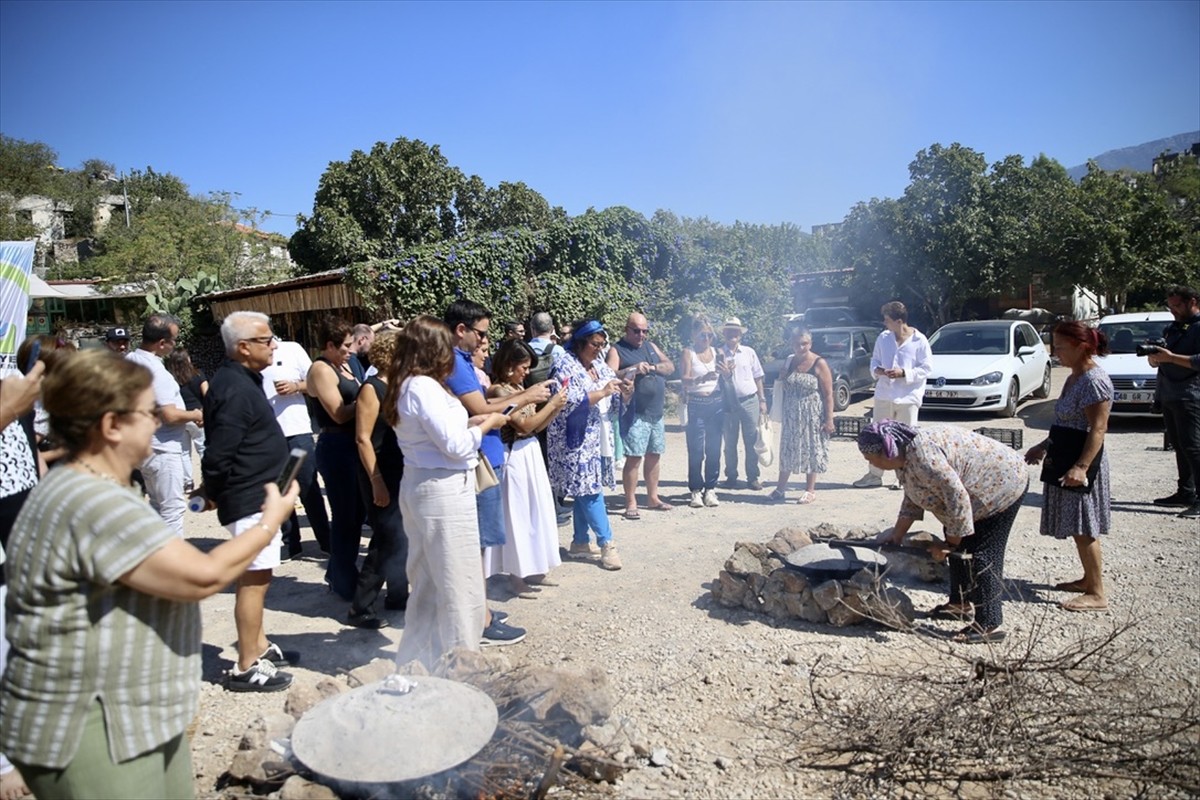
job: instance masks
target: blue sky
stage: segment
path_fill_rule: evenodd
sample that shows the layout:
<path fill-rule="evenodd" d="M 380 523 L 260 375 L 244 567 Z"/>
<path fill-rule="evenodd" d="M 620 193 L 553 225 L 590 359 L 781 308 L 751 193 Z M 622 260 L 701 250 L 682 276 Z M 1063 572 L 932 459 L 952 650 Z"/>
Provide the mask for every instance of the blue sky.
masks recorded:
<path fill-rule="evenodd" d="M 150 167 L 179 175 L 195 192 L 236 191 L 238 205 L 274 212 L 263 227 L 290 234 L 296 212 L 310 213 L 317 182 L 328 163 L 401 136 L 438 144 L 453 165 L 488 182 L 523 181 L 570 214 L 622 204 L 648 215 L 659 209 L 726 222 L 817 224 L 841 220 L 856 201 L 900 195 L 907 183 L 907 166 L 917 151 L 934 143 L 962 142 L 995 162 L 1009 154 L 1050 155 L 1069 167 L 1107 150 L 1200 129 L 1200 2 L 724 3 L 717 2 L 359 3 L 19 2 L 0 1 L 0 130 L 11 137 L 46 142 L 69 167 L 95 156 L 124 169 Z"/>

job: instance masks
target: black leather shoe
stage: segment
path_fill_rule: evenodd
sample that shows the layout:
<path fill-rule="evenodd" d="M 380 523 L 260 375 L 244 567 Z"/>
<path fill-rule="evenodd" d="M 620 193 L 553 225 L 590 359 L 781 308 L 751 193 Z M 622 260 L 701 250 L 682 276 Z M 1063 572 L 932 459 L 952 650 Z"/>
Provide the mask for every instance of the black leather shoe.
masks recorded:
<path fill-rule="evenodd" d="M 1195 503 L 1177 515 L 1178 517 L 1186 519 L 1200 519 L 1200 503 Z"/>
<path fill-rule="evenodd" d="M 377 616 L 373 611 L 369 610 L 358 614 L 352 613 L 348 615 L 347 622 L 351 625 L 362 629 L 373 630 L 377 630 L 388 626 L 389 622 L 384 618 Z"/>
<path fill-rule="evenodd" d="M 1179 491 L 1177 491 L 1173 494 L 1165 497 L 1154 499 L 1153 504 L 1159 506 L 1191 506 L 1196 504 L 1196 498 Z"/>
<path fill-rule="evenodd" d="M 407 595 L 393 597 L 390 593 L 385 599 L 384 606 L 387 611 L 405 611 L 407 607 L 407 603 L 408 599 Z"/>

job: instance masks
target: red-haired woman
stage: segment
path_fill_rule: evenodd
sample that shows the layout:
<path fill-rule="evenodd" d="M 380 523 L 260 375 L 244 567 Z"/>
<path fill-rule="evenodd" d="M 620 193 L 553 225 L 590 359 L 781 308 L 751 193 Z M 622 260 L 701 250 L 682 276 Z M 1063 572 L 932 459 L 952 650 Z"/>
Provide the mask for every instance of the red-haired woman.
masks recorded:
<path fill-rule="evenodd" d="M 1082 595 L 1062 602 L 1062 608 L 1073 611 L 1099 611 L 1108 608 L 1102 577 L 1102 556 L 1099 536 L 1108 534 L 1110 526 L 1110 489 L 1108 460 L 1103 448 L 1114 391 L 1112 383 L 1106 372 L 1095 363 L 1094 356 L 1109 353 L 1107 338 L 1102 332 L 1076 321 L 1058 325 L 1053 334 L 1054 348 L 1062 364 L 1072 370 L 1055 405 L 1055 423 L 1048 438 L 1027 452 L 1026 461 L 1032 464 L 1048 461 L 1043 471 L 1044 491 L 1040 533 L 1062 539 L 1073 538 L 1085 573 L 1082 578 L 1057 584 L 1056 589 Z"/>

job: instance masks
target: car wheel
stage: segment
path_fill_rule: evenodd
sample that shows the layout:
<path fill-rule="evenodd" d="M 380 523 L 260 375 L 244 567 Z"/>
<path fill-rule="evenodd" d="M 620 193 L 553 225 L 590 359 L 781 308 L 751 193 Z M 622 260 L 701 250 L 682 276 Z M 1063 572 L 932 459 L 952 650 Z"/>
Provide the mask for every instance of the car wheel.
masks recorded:
<path fill-rule="evenodd" d="M 844 411 L 851 402 L 851 390 L 849 385 L 845 379 L 839 377 L 835 381 L 833 389 L 834 401 L 834 410 L 838 412 Z"/>
<path fill-rule="evenodd" d="M 1019 379 L 1014 375 L 1009 385 L 1007 403 L 1000 413 L 1004 417 L 1011 418 L 1016 416 L 1017 408 L 1019 401 Z"/>
<path fill-rule="evenodd" d="M 1051 369 L 1050 365 L 1047 365 L 1045 371 L 1043 380 L 1040 386 L 1033 393 L 1034 397 L 1044 399 L 1049 397 L 1051 388 Z"/>

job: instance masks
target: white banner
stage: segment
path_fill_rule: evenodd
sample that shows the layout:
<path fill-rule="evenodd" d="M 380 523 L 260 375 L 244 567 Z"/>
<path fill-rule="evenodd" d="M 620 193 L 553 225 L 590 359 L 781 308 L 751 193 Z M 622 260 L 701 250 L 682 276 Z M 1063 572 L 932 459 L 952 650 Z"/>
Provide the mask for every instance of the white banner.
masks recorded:
<path fill-rule="evenodd" d="M 29 309 L 29 295 L 30 279 L 35 251 L 35 242 L 0 242 L 0 377 L 17 370 L 16 353 L 25 336 L 27 314 Z"/>

